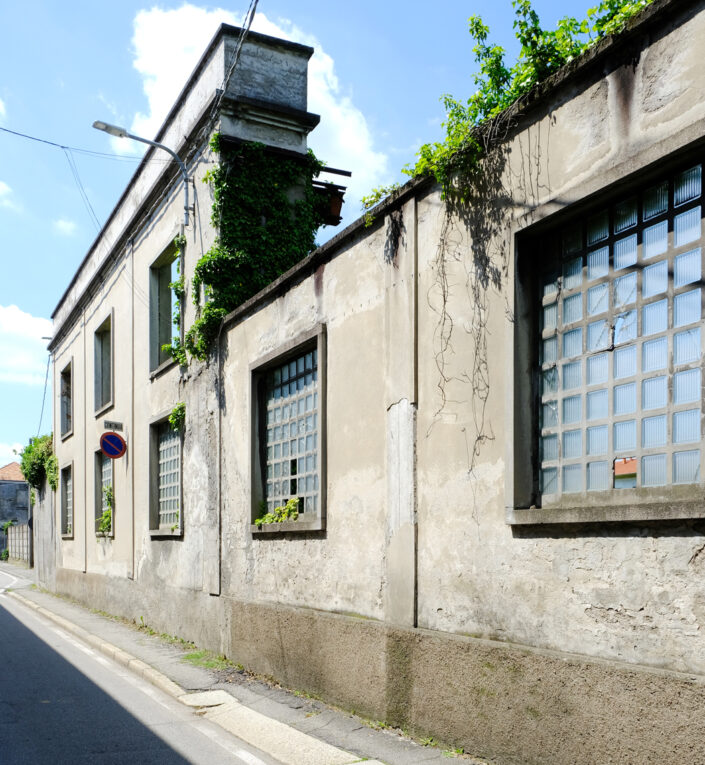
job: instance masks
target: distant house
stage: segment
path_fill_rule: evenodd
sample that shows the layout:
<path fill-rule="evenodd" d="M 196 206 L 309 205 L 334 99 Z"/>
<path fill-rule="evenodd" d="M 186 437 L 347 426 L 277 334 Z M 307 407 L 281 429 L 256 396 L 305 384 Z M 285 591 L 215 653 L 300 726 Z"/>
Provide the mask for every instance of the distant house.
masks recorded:
<path fill-rule="evenodd" d="M 19 463 L 12 462 L 0 468 L 0 525 L 10 520 L 16 520 L 18 524 L 25 524 L 28 520 L 29 498 L 29 486 L 22 473 Z"/>

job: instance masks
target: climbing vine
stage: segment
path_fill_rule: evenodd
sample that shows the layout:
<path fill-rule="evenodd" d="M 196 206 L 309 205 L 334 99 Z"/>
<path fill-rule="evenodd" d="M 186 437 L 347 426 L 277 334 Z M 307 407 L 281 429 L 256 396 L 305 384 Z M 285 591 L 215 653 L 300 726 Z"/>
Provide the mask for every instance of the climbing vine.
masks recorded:
<path fill-rule="evenodd" d="M 555 30 L 544 29 L 529 0 L 513 0 L 515 32 L 521 48 L 516 64 L 508 66 L 503 48 L 489 42 L 489 30 L 478 15 L 469 18 L 469 29 L 479 73 L 474 77 L 475 93 L 465 102 L 448 95 L 442 96 L 446 112 L 444 140 L 421 146 L 414 164 L 403 171 L 413 177 L 431 176 L 440 184 L 442 197 L 447 201 L 434 264 L 435 280 L 428 294 L 429 305 L 438 315 L 435 343 L 435 360 L 439 375 L 439 415 L 450 402 L 448 386 L 453 382 L 469 386 L 472 428 L 462 428 L 468 448 L 468 471 L 472 475 L 483 443 L 495 439 L 486 411 L 490 390 L 488 335 L 489 307 L 488 291 L 492 288 L 500 291 L 508 273 L 509 249 L 506 234 L 506 209 L 512 205 L 512 190 L 508 188 L 506 138 L 515 125 L 517 110 L 509 108 L 523 100 L 538 85 L 608 35 L 619 33 L 630 20 L 653 0 L 603 0 L 580 21 L 569 16 L 559 21 Z M 455 370 L 452 365 L 454 331 L 460 327 L 469 336 L 474 350 L 467 366 Z M 462 319 L 453 316 L 449 308 L 450 293 L 458 287 L 458 275 L 463 273 L 469 309 Z M 508 320 L 514 320 L 510 304 L 505 308 Z M 467 241 L 471 251 L 468 258 Z"/>
<path fill-rule="evenodd" d="M 29 438 L 29 443 L 20 453 L 21 470 L 25 478 L 33 489 L 41 489 L 46 479 L 52 489 L 56 490 L 58 482 L 58 461 L 53 452 L 52 434 Z"/>
<path fill-rule="evenodd" d="M 264 525 L 274 524 L 289 521 L 296 521 L 299 516 L 299 498 L 295 497 L 288 500 L 285 505 L 275 507 L 272 512 L 266 512 L 266 502 L 262 502 L 260 508 L 262 515 L 253 521 L 259 529 Z"/>
<path fill-rule="evenodd" d="M 324 200 L 314 190 L 311 180 L 319 174 L 322 165 L 310 151 L 300 158 L 275 155 L 262 144 L 251 142 L 228 146 L 216 133 L 211 142 L 212 149 L 221 159 L 203 180 L 211 185 L 214 200 L 211 219 L 219 234 L 214 244 L 196 264 L 192 285 L 192 296 L 198 311 L 197 319 L 185 335 L 185 349 L 194 357 L 203 359 L 207 357 L 223 317 L 269 284 L 314 249 L 316 231 L 325 220 Z M 201 306 L 201 288 L 206 299 Z"/>
<path fill-rule="evenodd" d="M 168 420 L 171 430 L 178 432 L 184 429 L 186 413 L 186 406 L 185 402 L 179 402 L 174 407 L 168 417 Z"/>
<path fill-rule="evenodd" d="M 98 527 L 97 532 L 107 535 L 111 533 L 112 529 L 114 502 L 114 493 L 112 485 L 107 485 L 102 489 L 105 500 L 105 504 L 106 508 L 97 520 Z"/>
<path fill-rule="evenodd" d="M 561 19 L 554 30 L 544 29 L 529 0 L 513 0 L 515 34 L 521 46 L 517 62 L 512 66 L 506 65 L 504 48 L 488 42 L 489 29 L 478 15 L 469 17 L 469 32 L 474 41 L 473 52 L 480 71 L 474 76 L 475 92 L 467 101 L 462 102 L 449 95 L 442 96 L 447 118 L 443 124 L 446 134 L 443 141 L 423 145 L 418 152 L 416 164 L 403 169 L 410 176 L 432 176 L 441 184 L 444 196 L 452 195 L 464 202 L 487 149 L 487 141 L 482 139 L 491 128 L 492 121 L 525 96 L 537 85 L 605 37 L 620 32 L 630 19 L 654 0 L 604 0 L 588 11 L 585 19 L 579 21 L 571 16 Z"/>
<path fill-rule="evenodd" d="M 382 200 L 400 188 L 400 184 L 396 183 L 373 188 L 369 194 L 361 197 L 361 203 L 364 214 L 364 223 L 366 228 L 371 226 L 374 222 L 375 216 L 369 211 Z"/>

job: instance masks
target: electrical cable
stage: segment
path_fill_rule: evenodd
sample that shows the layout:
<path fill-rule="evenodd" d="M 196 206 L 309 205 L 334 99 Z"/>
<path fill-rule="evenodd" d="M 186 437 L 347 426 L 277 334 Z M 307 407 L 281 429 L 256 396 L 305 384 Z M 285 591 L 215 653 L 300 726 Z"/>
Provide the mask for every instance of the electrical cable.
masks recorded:
<path fill-rule="evenodd" d="M 136 162 L 141 162 L 143 158 L 140 156 L 133 156 L 102 152 L 63 145 L 52 141 L 2 127 L 0 127 L 0 131 L 30 140 L 52 146 L 58 148 L 87 155 L 123 161 Z M 149 159 L 148 161 L 164 164 L 170 163 L 174 161 L 173 159 L 158 159 Z"/>
<path fill-rule="evenodd" d="M 43 397 L 40 417 L 37 432 L 37 439 L 40 433 L 44 410 L 45 406 L 46 394 L 48 379 L 49 368 L 51 357 L 49 353 L 47 360 L 47 364 L 45 376 Z"/>
<path fill-rule="evenodd" d="M 69 148 L 63 146 L 63 151 L 65 155 L 80 195 L 89 214 L 96 228 L 96 232 L 100 233 L 101 227 L 100 222 L 88 197 L 79 175 L 77 166 L 74 158 Z"/>

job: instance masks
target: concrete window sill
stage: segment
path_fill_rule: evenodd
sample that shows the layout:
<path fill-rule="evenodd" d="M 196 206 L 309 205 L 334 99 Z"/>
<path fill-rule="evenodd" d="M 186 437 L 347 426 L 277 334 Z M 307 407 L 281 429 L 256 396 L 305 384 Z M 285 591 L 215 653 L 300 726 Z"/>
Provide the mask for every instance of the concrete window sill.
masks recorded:
<path fill-rule="evenodd" d="M 103 415 L 108 411 L 113 408 L 114 404 L 113 400 L 110 400 L 99 408 L 95 410 L 94 415 L 97 418 Z"/>
<path fill-rule="evenodd" d="M 164 528 L 152 529 L 149 530 L 149 534 L 151 538 L 160 538 L 183 537 L 183 530 L 179 528 L 172 530 L 169 526 Z"/>
<path fill-rule="evenodd" d="M 104 538 L 107 539 L 114 539 L 114 531 L 108 532 L 101 532 L 97 531 L 95 534 L 97 540 L 98 539 Z"/>
<path fill-rule="evenodd" d="M 73 540 L 74 536 L 73 532 L 69 532 L 71 533 L 62 533 L 61 535 L 61 539 L 64 540 Z"/>
<path fill-rule="evenodd" d="M 171 358 L 163 362 L 158 366 L 154 369 L 150 371 L 150 381 L 155 379 L 174 367 L 178 366 L 177 359 Z"/>
<path fill-rule="evenodd" d="M 593 524 L 664 521 L 695 519 L 705 518 L 705 492 L 699 487 L 670 487 L 674 496 L 644 497 L 650 490 L 633 490 L 630 501 L 617 503 L 612 493 L 601 505 L 596 502 L 584 505 L 565 502 L 560 505 L 541 508 L 508 508 L 506 512 L 506 523 L 513 526 L 528 525 L 561 524 Z M 675 490 L 688 488 L 688 497 L 682 497 L 683 492 Z"/>
<path fill-rule="evenodd" d="M 253 524 L 250 525 L 250 530 L 253 535 L 262 536 L 269 536 L 275 534 L 308 532 L 325 530 L 325 519 L 319 517 L 311 520 L 284 521 L 280 523 L 264 524 L 260 526 Z"/>

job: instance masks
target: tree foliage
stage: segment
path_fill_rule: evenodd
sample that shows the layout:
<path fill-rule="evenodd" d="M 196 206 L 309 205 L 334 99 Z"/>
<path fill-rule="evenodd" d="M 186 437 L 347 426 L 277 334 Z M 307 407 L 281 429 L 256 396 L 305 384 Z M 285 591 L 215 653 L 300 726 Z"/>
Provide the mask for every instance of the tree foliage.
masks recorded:
<path fill-rule="evenodd" d="M 49 434 L 30 439 L 29 444 L 20 452 L 21 469 L 25 478 L 34 489 L 41 489 L 46 478 L 52 490 L 56 490 L 58 481 L 58 464 L 56 456 L 53 454 L 52 435 Z"/>
<path fill-rule="evenodd" d="M 422 145 L 418 153 L 416 163 L 403 171 L 412 176 L 431 175 L 442 185 L 445 194 L 459 190 L 462 197 L 462 186 L 453 186 L 453 180 L 458 174 L 473 175 L 486 149 L 482 136 L 483 129 L 508 108 L 530 92 L 536 85 L 545 80 L 606 36 L 620 32 L 629 20 L 653 0 L 602 0 L 599 5 L 587 11 L 587 17 L 580 21 L 572 17 L 561 18 L 554 30 L 544 29 L 529 0 L 513 0 L 515 34 L 521 46 L 517 62 L 512 66 L 506 65 L 504 48 L 488 41 L 489 29 L 478 15 L 469 18 L 469 31 L 474 43 L 473 52 L 480 71 L 474 76 L 475 92 L 466 102 L 460 101 L 448 94 L 442 97 L 446 112 L 444 141 Z"/>

